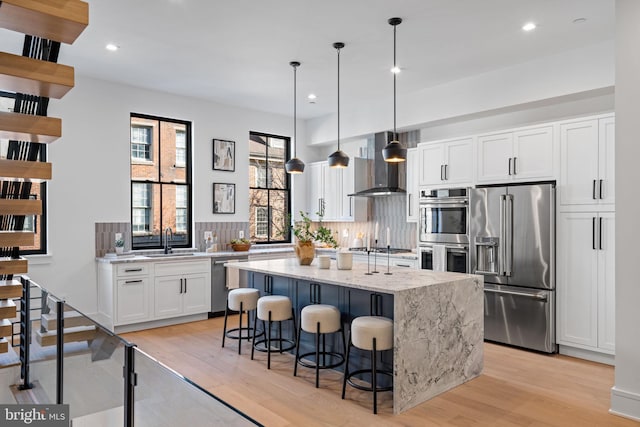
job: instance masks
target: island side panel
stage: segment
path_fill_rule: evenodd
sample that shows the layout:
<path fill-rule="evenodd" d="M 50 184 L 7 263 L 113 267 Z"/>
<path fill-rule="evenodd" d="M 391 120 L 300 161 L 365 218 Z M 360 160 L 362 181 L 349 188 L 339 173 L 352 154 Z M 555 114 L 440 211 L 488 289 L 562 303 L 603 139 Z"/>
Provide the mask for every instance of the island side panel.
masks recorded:
<path fill-rule="evenodd" d="M 394 306 L 395 316 L 394 331 L 394 413 L 400 413 L 452 388 L 478 376 L 483 368 L 483 339 L 484 335 L 483 300 L 483 278 L 479 276 L 395 293 Z"/>

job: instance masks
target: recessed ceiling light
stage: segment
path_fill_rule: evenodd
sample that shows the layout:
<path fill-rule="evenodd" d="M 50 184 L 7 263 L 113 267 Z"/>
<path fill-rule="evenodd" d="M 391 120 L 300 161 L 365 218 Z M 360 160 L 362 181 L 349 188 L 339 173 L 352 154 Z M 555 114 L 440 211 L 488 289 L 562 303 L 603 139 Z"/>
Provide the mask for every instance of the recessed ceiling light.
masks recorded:
<path fill-rule="evenodd" d="M 526 31 L 528 32 L 533 30 L 536 28 L 536 24 L 532 22 L 528 22 L 522 26 L 522 30 Z"/>
<path fill-rule="evenodd" d="M 390 71 L 395 74 L 397 74 L 401 72 L 401 71 L 400 67 L 396 66 L 395 66 L 393 67 L 392 67 Z"/>
<path fill-rule="evenodd" d="M 119 48 L 119 46 L 112 43 L 110 43 L 106 45 L 106 49 L 110 51 L 117 51 Z"/>
<path fill-rule="evenodd" d="M 307 97 L 310 103 L 315 103 L 315 101 L 317 98 L 318 97 L 314 94 L 312 93 L 307 96 Z"/>

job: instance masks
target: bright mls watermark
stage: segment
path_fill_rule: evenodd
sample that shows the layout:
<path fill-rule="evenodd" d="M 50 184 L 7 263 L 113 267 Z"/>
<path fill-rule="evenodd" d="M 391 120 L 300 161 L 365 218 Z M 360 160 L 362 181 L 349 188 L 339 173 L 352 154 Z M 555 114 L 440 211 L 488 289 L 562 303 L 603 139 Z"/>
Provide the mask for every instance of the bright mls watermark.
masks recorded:
<path fill-rule="evenodd" d="M 70 427 L 69 404 L 54 405 L 28 404 L 14 404 L 12 405 L 0 405 L 0 425 L 4 427 L 25 426 L 50 427 Z"/>

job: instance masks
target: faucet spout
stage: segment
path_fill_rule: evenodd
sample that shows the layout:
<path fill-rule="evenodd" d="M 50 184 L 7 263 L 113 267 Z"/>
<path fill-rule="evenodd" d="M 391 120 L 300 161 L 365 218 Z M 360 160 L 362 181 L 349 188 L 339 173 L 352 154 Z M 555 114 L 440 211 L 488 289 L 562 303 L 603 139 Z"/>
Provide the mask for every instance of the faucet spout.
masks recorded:
<path fill-rule="evenodd" d="M 164 254 L 167 254 L 172 253 L 172 249 L 170 243 L 173 238 L 172 229 L 168 226 L 164 231 Z"/>

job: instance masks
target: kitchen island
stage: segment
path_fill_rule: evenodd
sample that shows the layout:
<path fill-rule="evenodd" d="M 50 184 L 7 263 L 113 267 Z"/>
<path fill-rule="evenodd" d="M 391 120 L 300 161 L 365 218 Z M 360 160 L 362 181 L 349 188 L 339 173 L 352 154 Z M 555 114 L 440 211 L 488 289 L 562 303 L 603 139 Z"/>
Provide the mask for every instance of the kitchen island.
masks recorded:
<path fill-rule="evenodd" d="M 333 296 L 335 300 L 352 301 L 351 297 L 336 296 L 335 289 L 383 296 L 386 305 L 392 307 L 384 315 L 394 319 L 393 380 L 393 401 L 394 413 L 399 413 L 478 376 L 483 368 L 483 282 L 482 276 L 422 270 L 393 269 L 390 276 L 382 273 L 367 275 L 367 263 L 353 263 L 353 270 L 337 270 L 334 263 L 331 269 L 319 269 L 316 265 L 300 266 L 295 258 L 227 264 L 227 268 L 236 268 L 250 272 L 249 286 L 259 288 L 264 285 L 269 287 L 268 291 L 275 293 L 287 293 L 298 308 L 310 302 L 302 296 L 308 284 L 329 287 L 329 292 L 324 291 L 323 295 Z M 344 304 L 338 304 L 340 309 L 344 311 Z"/>

